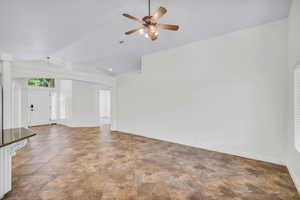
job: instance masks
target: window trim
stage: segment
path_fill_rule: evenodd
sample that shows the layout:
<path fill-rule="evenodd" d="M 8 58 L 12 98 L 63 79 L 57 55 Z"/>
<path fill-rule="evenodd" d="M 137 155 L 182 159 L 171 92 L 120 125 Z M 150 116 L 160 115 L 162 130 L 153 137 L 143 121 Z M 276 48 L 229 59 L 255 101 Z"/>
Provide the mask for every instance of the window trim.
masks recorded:
<path fill-rule="evenodd" d="M 297 151 L 300 153 L 300 64 L 298 65 L 296 65 L 294 72 L 293 90 L 294 100 L 294 106 L 293 110 L 294 114 L 294 145 Z M 297 127 L 297 115 L 298 117 L 299 124 Z M 296 87 L 298 86 L 299 88 Z M 297 112 L 298 110 L 298 114 Z"/>

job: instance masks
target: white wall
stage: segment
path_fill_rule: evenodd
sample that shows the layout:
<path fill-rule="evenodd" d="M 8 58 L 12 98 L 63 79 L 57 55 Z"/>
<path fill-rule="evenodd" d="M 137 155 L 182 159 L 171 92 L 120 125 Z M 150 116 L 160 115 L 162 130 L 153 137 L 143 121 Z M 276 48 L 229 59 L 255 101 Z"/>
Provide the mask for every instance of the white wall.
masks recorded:
<path fill-rule="evenodd" d="M 219 37 L 194 43 L 181 47 L 143 57 L 142 62 L 143 72 L 139 75 L 119 78 L 117 95 L 118 99 L 117 105 L 118 109 L 118 130 L 170 141 L 219 151 L 277 163 L 284 163 L 285 148 L 284 147 L 286 138 L 284 134 L 286 129 L 288 84 L 287 77 L 287 21 L 283 20 L 232 33 Z"/>
<path fill-rule="evenodd" d="M 291 174 L 298 188 L 298 191 L 300 191 L 300 153 L 296 151 L 295 145 L 294 120 L 294 95 L 293 91 L 294 87 L 293 85 L 294 77 L 294 70 L 297 64 L 300 64 L 300 0 L 294 0 L 290 9 L 289 24 L 288 28 L 289 32 L 288 53 L 289 59 L 289 106 L 289 118 L 288 141 L 287 164 L 289 168 Z"/>
<path fill-rule="evenodd" d="M 74 127 L 94 127 L 100 125 L 99 106 L 99 97 L 98 93 L 101 86 L 91 83 L 79 81 L 69 80 L 59 80 L 60 87 L 59 98 L 60 98 L 59 109 L 59 119 L 60 117 L 59 123 L 67 126 Z M 62 111 L 65 110 L 65 118 L 62 118 Z"/>
<path fill-rule="evenodd" d="M 27 127 L 28 125 L 28 94 L 27 81 L 22 79 L 15 79 L 17 80 L 13 80 L 13 86 L 12 90 L 13 90 L 12 94 L 13 98 L 12 99 L 13 103 L 12 110 L 12 120 L 13 118 L 12 124 L 12 128 Z"/>
<path fill-rule="evenodd" d="M 59 98 L 58 109 L 58 119 L 59 117 L 58 123 L 68 126 L 71 126 L 72 124 L 72 80 L 60 80 L 55 82 L 59 83 L 58 84 L 59 89 L 59 93 L 58 98 Z"/>
<path fill-rule="evenodd" d="M 44 61 L 40 61 L 16 61 L 12 62 L 12 74 L 13 78 L 30 78 L 35 77 L 52 78 L 64 80 L 71 80 L 86 81 L 94 83 L 103 85 L 104 87 L 107 86 L 112 87 L 115 83 L 115 78 L 100 72 L 86 72 L 69 69 L 69 67 L 60 65 L 50 64 Z"/>
<path fill-rule="evenodd" d="M 79 127 L 92 127 L 99 126 L 100 122 L 99 107 L 99 95 L 98 97 L 99 87 L 97 85 L 79 81 L 73 81 L 72 98 L 72 126 Z"/>

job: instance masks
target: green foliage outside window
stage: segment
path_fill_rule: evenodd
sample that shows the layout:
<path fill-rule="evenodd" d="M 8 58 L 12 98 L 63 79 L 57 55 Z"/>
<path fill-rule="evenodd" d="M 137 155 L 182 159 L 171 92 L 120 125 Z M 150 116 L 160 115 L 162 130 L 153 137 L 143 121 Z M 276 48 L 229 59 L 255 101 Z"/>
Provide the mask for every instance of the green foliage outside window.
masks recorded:
<path fill-rule="evenodd" d="M 28 80 L 28 84 L 29 86 L 38 87 L 54 87 L 54 79 L 39 78 L 36 78 Z"/>

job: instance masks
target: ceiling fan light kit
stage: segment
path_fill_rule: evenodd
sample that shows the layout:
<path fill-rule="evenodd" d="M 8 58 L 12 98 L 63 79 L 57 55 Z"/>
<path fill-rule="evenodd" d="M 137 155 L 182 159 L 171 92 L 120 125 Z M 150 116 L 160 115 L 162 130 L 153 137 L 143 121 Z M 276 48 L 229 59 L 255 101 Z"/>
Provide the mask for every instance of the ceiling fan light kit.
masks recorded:
<path fill-rule="evenodd" d="M 124 12 L 123 16 L 142 24 L 143 26 L 139 28 L 131 30 L 125 33 L 125 35 L 129 35 L 133 33 L 138 32 L 142 35 L 149 39 L 153 41 L 157 39 L 159 35 L 158 29 L 161 29 L 175 31 L 179 30 L 179 26 L 175 25 L 162 24 L 158 24 L 158 20 L 167 13 L 167 9 L 162 7 L 161 7 L 155 12 L 153 16 L 150 15 L 151 9 L 150 0 L 148 0 L 149 12 L 148 16 L 146 16 L 142 19 L 137 18 L 125 13 Z"/>

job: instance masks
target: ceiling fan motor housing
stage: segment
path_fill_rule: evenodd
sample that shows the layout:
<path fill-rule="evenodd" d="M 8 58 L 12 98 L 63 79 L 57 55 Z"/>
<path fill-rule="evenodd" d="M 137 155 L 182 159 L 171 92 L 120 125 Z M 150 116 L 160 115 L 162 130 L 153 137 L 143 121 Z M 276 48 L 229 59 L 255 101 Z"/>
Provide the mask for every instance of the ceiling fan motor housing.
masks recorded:
<path fill-rule="evenodd" d="M 143 35 L 147 38 L 152 40 L 156 40 L 157 39 L 159 34 L 158 29 L 162 29 L 176 31 L 179 29 L 179 26 L 175 25 L 163 24 L 159 24 L 157 23 L 159 19 L 167 13 L 167 9 L 161 7 L 155 12 L 153 16 L 150 15 L 150 0 L 149 1 L 149 15 L 144 17 L 145 18 L 139 19 L 137 18 L 125 13 L 122 15 L 130 19 L 140 23 L 144 26 L 136 29 L 134 29 L 125 33 L 127 35 L 129 35 L 133 33 L 138 32 L 142 35 Z"/>
<path fill-rule="evenodd" d="M 143 21 L 147 24 L 152 24 L 152 16 L 145 16 L 143 19 Z"/>

